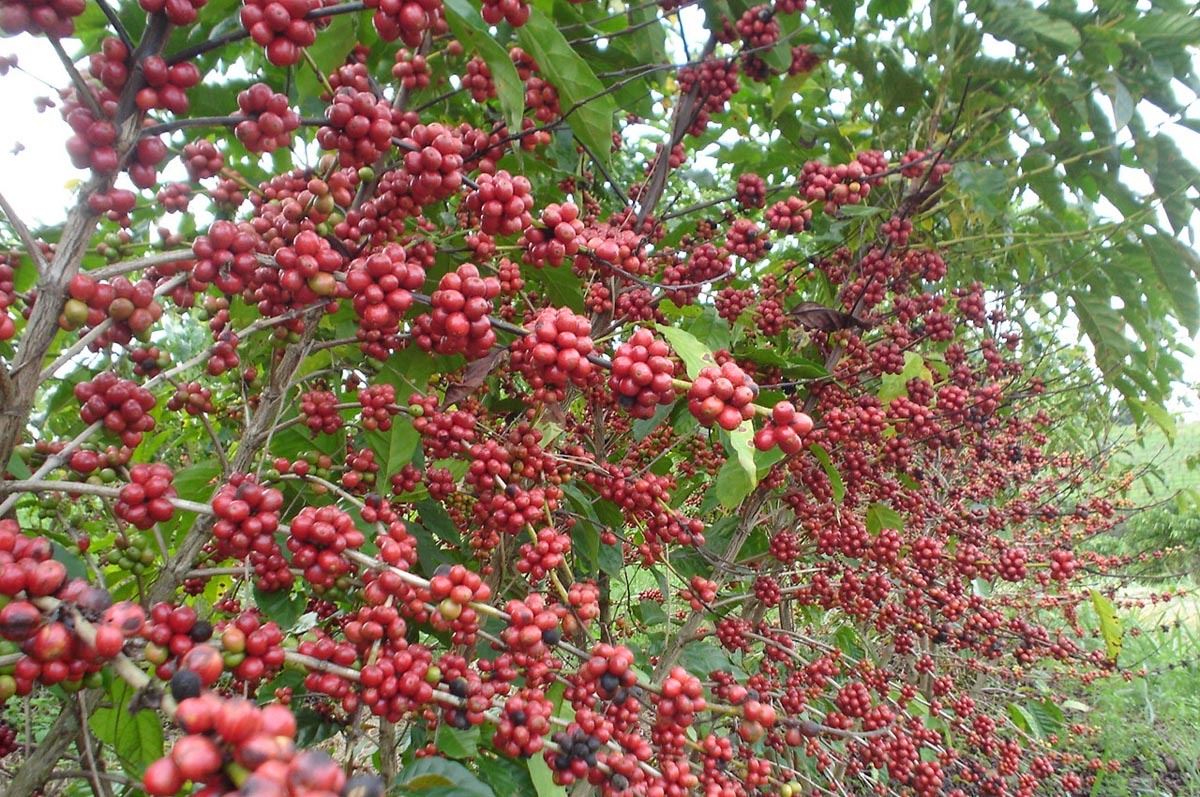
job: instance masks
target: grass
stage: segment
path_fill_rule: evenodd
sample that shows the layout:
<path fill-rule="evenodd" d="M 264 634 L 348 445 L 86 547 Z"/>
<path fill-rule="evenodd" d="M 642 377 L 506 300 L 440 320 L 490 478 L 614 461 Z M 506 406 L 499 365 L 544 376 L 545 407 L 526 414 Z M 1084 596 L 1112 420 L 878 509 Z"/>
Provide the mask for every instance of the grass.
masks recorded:
<path fill-rule="evenodd" d="M 1139 436 L 1133 427 L 1125 427 L 1118 431 L 1116 439 L 1130 441 L 1124 453 L 1118 457 L 1117 462 L 1138 469 L 1147 468 L 1145 475 L 1133 484 L 1129 497 L 1139 503 L 1159 500 L 1181 490 L 1196 489 L 1200 483 L 1200 470 L 1188 466 L 1192 463 L 1200 464 L 1200 422 L 1179 425 L 1173 447 L 1159 427 L 1144 429 Z"/>
<path fill-rule="evenodd" d="M 1106 797 L 1183 797 L 1200 795 L 1200 598 L 1192 594 L 1125 614 L 1126 634 L 1120 661 L 1123 669 L 1135 671 L 1145 668 L 1147 675 L 1126 681 L 1119 678 L 1106 679 L 1080 692 L 1079 699 L 1091 707 L 1086 721 L 1099 731 L 1080 752 L 1123 762 L 1119 772 L 1103 774 L 1091 794 Z"/>

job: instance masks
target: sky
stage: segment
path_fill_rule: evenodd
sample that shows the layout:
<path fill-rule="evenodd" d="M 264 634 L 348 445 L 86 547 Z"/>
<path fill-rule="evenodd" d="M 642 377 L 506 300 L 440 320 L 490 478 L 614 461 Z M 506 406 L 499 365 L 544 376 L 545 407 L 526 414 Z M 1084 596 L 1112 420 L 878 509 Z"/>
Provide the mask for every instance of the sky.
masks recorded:
<path fill-rule="evenodd" d="M 0 190 L 29 226 L 61 222 L 73 201 L 72 188 L 85 173 L 72 167 L 64 151 L 64 142 L 71 132 L 56 108 L 39 114 L 33 101 L 39 97 L 57 97 L 55 88 L 69 82 L 63 67 L 46 41 L 25 35 L 0 39 L 0 55 L 15 55 L 20 65 L 0 80 L 0 105 L 9 114 L 0 128 Z M 1184 359 L 1185 375 L 1168 407 L 1185 421 L 1200 421 L 1200 398 L 1196 391 L 1200 381 L 1200 355 Z M 1158 108 L 1144 101 L 1136 107 L 1150 129 L 1161 128 L 1176 140 L 1182 152 L 1200 152 L 1200 133 L 1170 121 Z M 704 34 L 702 12 L 695 8 L 684 8 L 684 29 L 692 40 L 700 41 Z M 1152 190 L 1148 178 L 1138 171 L 1123 169 L 1123 178 L 1134 191 L 1147 194 Z M 1012 54 L 1012 45 L 992 39 L 985 42 L 985 51 L 1000 58 Z M 1200 239 L 1200 227 L 1194 224 L 1186 243 L 1194 247 Z M 177 162 L 164 175 L 169 179 L 185 179 Z M 1063 328 L 1064 339 L 1073 341 L 1079 337 L 1077 328 Z M 1182 102 L 1200 104 L 1195 96 L 1180 88 Z M 1192 341 L 1192 349 L 1200 353 L 1200 335 Z M 67 52 L 75 50 L 68 41 Z"/>

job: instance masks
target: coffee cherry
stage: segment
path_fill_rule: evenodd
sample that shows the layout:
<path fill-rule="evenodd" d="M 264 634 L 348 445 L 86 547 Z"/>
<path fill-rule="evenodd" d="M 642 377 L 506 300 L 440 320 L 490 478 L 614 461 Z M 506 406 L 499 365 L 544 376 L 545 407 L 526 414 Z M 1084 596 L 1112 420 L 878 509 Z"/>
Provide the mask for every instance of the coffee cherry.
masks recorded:
<path fill-rule="evenodd" d="M 315 39 L 315 25 L 304 18 L 313 7 L 311 0 L 245 0 L 239 16 L 242 25 L 258 45 L 265 48 L 267 58 L 273 65 L 282 67 L 297 64 L 302 58 L 301 48 L 311 45 Z"/>
<path fill-rule="evenodd" d="M 169 467 L 159 462 L 153 465 L 137 464 L 130 470 L 130 483 L 121 489 L 118 500 L 114 507 L 114 514 L 139 529 L 148 529 L 158 522 L 165 522 L 173 516 L 174 508 L 169 499 L 177 495 L 172 483 L 174 474 Z"/>
<path fill-rule="evenodd" d="M 267 153 L 291 147 L 292 133 L 299 127 L 300 119 L 299 114 L 291 108 L 287 96 L 273 91 L 269 85 L 258 83 L 240 92 L 237 98 L 239 113 L 234 116 L 246 117 L 244 121 L 238 122 L 234 129 L 235 135 L 250 152 Z"/>
<path fill-rule="evenodd" d="M 529 5 L 522 0 L 483 0 L 482 11 L 482 16 L 487 25 L 496 25 L 505 20 L 512 28 L 518 28 L 525 24 L 529 17 L 530 11 Z"/>
<path fill-rule="evenodd" d="M 675 400 L 674 377 L 674 364 L 669 358 L 671 348 L 663 341 L 655 338 L 648 329 L 638 328 L 627 342 L 621 345 L 613 358 L 609 385 L 617 395 L 620 403 L 636 418 L 651 418 L 658 405 L 671 403 Z"/>
<path fill-rule="evenodd" d="M 539 313 L 530 326 L 532 332 L 512 345 L 512 364 L 525 378 L 534 390 L 534 398 L 540 401 L 551 401 L 563 398 L 568 384 L 585 386 L 595 375 L 594 364 L 587 358 L 594 348 L 590 337 L 591 323 L 586 317 L 577 315 L 567 308 L 556 309 L 546 308 Z"/>
<path fill-rule="evenodd" d="M 494 277 L 483 277 L 476 266 L 466 263 L 441 278 L 437 289 L 430 298 L 432 312 L 418 317 L 414 323 L 415 341 L 422 349 L 446 355 L 463 353 L 470 360 L 478 359 L 486 355 L 497 341 L 488 313 L 492 310 L 492 301 L 500 294 L 500 282 Z"/>
<path fill-rule="evenodd" d="M 149 412 L 156 404 L 154 396 L 148 391 L 131 381 L 119 378 L 112 372 L 103 372 L 91 380 L 78 383 L 74 389 L 74 395 L 81 403 L 80 416 L 86 425 L 102 421 L 107 429 L 119 435 L 126 446 L 135 447 L 141 442 L 143 433 L 154 428 L 155 422 Z"/>
<path fill-rule="evenodd" d="M 306 426 L 314 432 L 330 434 L 335 432 L 343 426 L 343 421 L 337 408 L 337 398 L 334 393 L 324 390 L 311 390 L 301 395 L 299 410 Z"/>
<path fill-rule="evenodd" d="M 478 187 L 468 192 L 464 200 L 464 205 L 469 211 L 480 219 L 480 230 L 490 235 L 513 235 L 525 229 L 532 221 L 531 210 L 534 202 L 529 181 L 523 176 L 514 177 L 502 169 L 494 174 L 481 174 L 477 181 Z"/>
<path fill-rule="evenodd" d="M 753 403 L 758 391 L 757 385 L 734 363 L 730 361 L 721 366 L 708 366 L 702 369 L 688 392 L 688 405 L 691 412 L 703 426 L 716 424 L 729 431 L 737 428 L 744 421 L 753 417 L 755 412 Z"/>
<path fill-rule="evenodd" d="M 337 151 L 340 164 L 345 167 L 369 166 L 391 149 L 394 130 L 391 119 L 392 111 L 390 104 L 369 92 L 342 88 L 334 97 L 325 114 L 327 123 L 318 130 L 316 138 L 322 148 Z"/>

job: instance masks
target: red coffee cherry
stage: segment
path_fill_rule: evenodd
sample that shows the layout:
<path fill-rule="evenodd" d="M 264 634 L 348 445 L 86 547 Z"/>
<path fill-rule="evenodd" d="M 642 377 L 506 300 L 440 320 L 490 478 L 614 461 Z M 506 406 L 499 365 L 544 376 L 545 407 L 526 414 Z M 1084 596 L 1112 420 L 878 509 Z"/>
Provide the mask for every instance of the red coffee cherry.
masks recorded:
<path fill-rule="evenodd" d="M 344 167 L 356 167 L 370 166 L 391 149 L 393 136 L 395 131 L 391 121 L 392 111 L 390 104 L 369 92 L 342 88 L 334 97 L 325 114 L 327 123 L 318 130 L 316 139 L 322 148 L 337 151 L 340 165 Z"/>
<path fill-rule="evenodd" d="M 483 0 L 482 11 L 482 18 L 490 25 L 496 25 L 505 20 L 514 28 L 519 28 L 528 21 L 530 10 L 529 5 L 521 0 Z"/>
<path fill-rule="evenodd" d="M 655 338 L 648 329 L 638 328 L 629 340 L 621 345 L 613 359 L 609 384 L 618 397 L 618 402 L 636 418 L 650 418 L 659 404 L 669 404 L 675 400 L 675 389 L 673 383 L 675 367 L 669 356 L 671 352 L 666 342 Z"/>
<path fill-rule="evenodd" d="M 314 432 L 330 434 L 335 432 L 343 426 L 343 420 L 337 408 L 337 398 L 334 393 L 324 390 L 312 390 L 300 395 L 300 414 L 304 419 L 305 425 Z"/>
<path fill-rule="evenodd" d="M 258 83 L 240 92 L 237 97 L 239 113 L 234 116 L 245 116 L 245 120 L 238 123 L 234 129 L 235 135 L 250 152 L 267 153 L 291 147 L 292 133 L 299 127 L 300 119 L 299 114 L 291 108 L 286 95 L 274 92 L 267 84 Z"/>
<path fill-rule="evenodd" d="M 533 206 L 530 181 L 522 176 L 514 177 L 502 169 L 494 174 L 481 174 L 477 180 L 478 188 L 471 190 L 466 196 L 464 204 L 467 209 L 480 218 L 480 230 L 490 235 L 513 235 L 527 227 L 533 221 L 530 212 Z"/>
<path fill-rule="evenodd" d="M 753 417 L 755 412 L 753 402 L 758 392 L 757 386 L 741 368 L 731 361 L 719 367 L 709 366 L 702 369 L 688 392 L 688 408 L 703 426 L 716 424 L 729 431 L 736 429 L 742 422 Z"/>
<path fill-rule="evenodd" d="M 583 387 L 596 375 L 595 366 L 587 358 L 594 348 L 591 337 L 591 321 L 585 317 L 577 315 L 567 308 L 545 308 L 535 318 L 529 335 L 513 343 L 511 361 L 514 368 L 521 372 L 534 391 L 534 398 L 540 401 L 554 401 L 564 397 L 568 383 Z"/>
<path fill-rule="evenodd" d="M 130 471 L 130 482 L 121 489 L 118 500 L 114 507 L 114 514 L 139 529 L 148 529 L 156 523 L 168 521 L 173 515 L 174 508 L 169 499 L 178 495 L 172 485 L 173 472 L 167 465 L 160 463 L 135 465 Z"/>
<path fill-rule="evenodd" d="M 148 413 L 156 404 L 155 398 L 150 392 L 131 381 L 120 378 L 111 372 L 104 372 L 91 380 L 76 384 L 73 395 L 81 402 L 80 417 L 87 425 L 101 421 L 107 429 L 119 435 L 126 446 L 135 447 L 141 442 L 143 433 L 154 428 L 155 421 Z"/>
<path fill-rule="evenodd" d="M 447 355 L 463 353 L 470 360 L 479 359 L 488 353 L 497 340 L 488 314 L 492 309 L 492 301 L 500 294 L 500 282 L 494 277 L 482 277 L 476 266 L 467 262 L 441 278 L 438 288 L 431 296 L 432 312 L 418 317 L 414 323 L 414 340 L 424 350 Z"/>
<path fill-rule="evenodd" d="M 298 63 L 302 58 L 301 48 L 309 46 L 315 41 L 315 25 L 304 18 L 314 7 L 312 0 L 245 0 L 240 13 L 240 21 L 256 44 L 266 49 L 267 59 L 275 66 L 290 66 Z"/>

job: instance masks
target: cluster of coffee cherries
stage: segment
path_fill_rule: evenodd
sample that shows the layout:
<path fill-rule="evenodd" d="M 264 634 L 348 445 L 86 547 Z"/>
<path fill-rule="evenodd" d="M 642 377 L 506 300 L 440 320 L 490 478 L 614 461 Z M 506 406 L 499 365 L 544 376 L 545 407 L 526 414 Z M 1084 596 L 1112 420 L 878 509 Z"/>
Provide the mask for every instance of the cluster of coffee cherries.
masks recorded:
<path fill-rule="evenodd" d="M 730 361 L 720 366 L 707 366 L 702 369 L 688 391 L 688 406 L 690 411 L 703 426 L 711 426 L 715 424 L 728 431 L 734 430 L 744 421 L 751 419 L 755 413 L 754 400 L 758 393 L 758 386 L 737 364 Z"/>
<path fill-rule="evenodd" d="M 68 285 L 68 298 L 59 317 L 59 327 L 68 330 L 98 326 L 107 318 L 112 319 L 113 327 L 93 345 L 93 351 L 112 341 L 128 344 L 132 338 L 143 336 L 162 315 L 162 308 L 155 300 L 153 283 L 144 279 L 134 284 L 124 277 L 118 277 L 110 283 L 98 281 L 84 274 L 77 274 Z"/>
<path fill-rule="evenodd" d="M 141 463 L 131 467 L 129 483 L 122 487 L 113 510 L 116 516 L 139 529 L 149 529 L 157 522 L 165 522 L 173 516 L 174 507 L 170 499 L 176 497 L 176 491 L 172 484 L 174 475 L 170 467 L 162 463 L 147 464 Z"/>
<path fill-rule="evenodd" d="M 112 372 L 103 372 L 91 380 L 78 383 L 74 388 L 74 396 L 81 402 L 80 417 L 87 424 L 102 422 L 108 430 L 120 436 L 123 443 L 132 448 L 140 444 L 144 432 L 154 429 L 155 421 L 149 412 L 156 404 L 154 396 L 146 389 L 129 380 L 122 379 Z"/>
<path fill-rule="evenodd" d="M 285 656 L 283 646 L 284 634 L 276 622 L 264 622 L 255 610 L 243 611 L 234 621 L 218 628 L 225 667 L 239 680 L 253 684 L 258 683 L 278 672 L 283 665 Z"/>
<path fill-rule="evenodd" d="M 512 346 L 512 366 L 523 374 L 534 391 L 534 398 L 540 401 L 560 400 L 565 394 L 566 387 L 572 383 L 581 386 L 588 384 L 596 373 L 595 366 L 587 357 L 595 350 L 591 335 L 591 322 L 587 317 L 576 314 L 567 308 L 545 308 L 535 318 L 529 335 L 519 339 Z"/>
<path fill-rule="evenodd" d="M 478 614 L 470 604 L 474 602 L 486 603 L 491 595 L 491 589 L 478 573 L 469 570 L 463 565 L 439 566 L 427 588 L 417 590 L 416 602 L 411 608 L 418 619 L 426 619 L 438 630 L 450 630 L 455 644 L 473 645 L 478 628 Z M 426 603 L 435 604 L 435 610 L 430 614 L 425 608 Z"/>
<path fill-rule="evenodd" d="M 314 389 L 306 392 L 300 396 L 300 414 L 306 426 L 315 433 L 322 433 L 330 434 L 335 432 L 343 426 L 343 420 L 337 407 L 337 398 L 335 394 L 327 390 Z"/>
<path fill-rule="evenodd" d="M 571 550 L 571 541 L 568 535 L 547 526 L 536 532 L 536 540 L 522 545 L 516 567 L 519 573 L 528 575 L 531 581 L 535 583 L 541 580 L 564 561 L 565 554 Z"/>
<path fill-rule="evenodd" d="M 523 176 L 513 177 L 509 172 L 502 170 L 493 174 L 481 174 L 476 182 L 478 186 L 466 195 L 464 205 L 472 213 L 479 217 L 481 232 L 490 235 L 513 235 L 525 229 L 532 221 L 531 211 L 534 201 L 531 193 L 532 187 L 528 179 Z"/>
<path fill-rule="evenodd" d="M 393 416 L 399 413 L 399 408 L 395 405 L 396 397 L 395 387 L 389 383 L 380 383 L 361 388 L 357 391 L 357 396 L 361 409 L 362 424 L 365 429 L 370 430 L 389 431 L 393 423 Z"/>
<path fill-rule="evenodd" d="M 265 49 L 267 58 L 273 65 L 283 67 L 296 65 L 302 58 L 302 48 L 312 45 L 315 40 L 315 24 L 304 18 L 313 8 L 312 0 L 245 0 L 240 12 L 240 21 L 254 42 Z"/>
<path fill-rule="evenodd" d="M 389 41 L 401 40 L 409 47 L 418 48 L 426 31 L 440 26 L 444 28 L 445 24 L 442 18 L 442 0 L 365 0 L 364 5 L 370 9 L 375 9 L 372 20 L 376 30 L 383 39 Z"/>
<path fill-rule="evenodd" d="M 497 341 L 489 315 L 493 301 L 500 293 L 501 288 L 499 280 L 493 276 L 483 277 L 475 265 L 466 262 L 442 277 L 436 291 L 429 297 L 433 312 L 419 316 L 415 321 L 413 333 L 416 343 L 424 350 L 446 355 L 463 354 L 471 361 L 485 356 Z"/>
<path fill-rule="evenodd" d="M 340 89 L 326 110 L 327 123 L 318 130 L 316 138 L 319 145 L 324 149 L 337 151 L 340 164 L 344 167 L 358 167 L 369 166 L 390 150 L 395 129 L 392 123 L 392 109 L 390 104 L 368 91 L 355 91 L 351 89 Z"/>
<path fill-rule="evenodd" d="M 787 455 L 793 455 L 802 450 L 805 438 L 813 429 L 813 420 L 809 415 L 796 409 L 792 402 L 780 401 L 773 407 L 767 424 L 758 430 L 754 437 L 754 445 L 760 450 L 765 451 L 777 446 Z"/>
<path fill-rule="evenodd" d="M 14 519 L 0 519 L 0 638 L 19 644 L 22 655 L 12 667 L 0 673 L 0 703 L 13 695 L 28 695 L 36 682 L 76 687 L 91 684 L 101 665 L 121 652 L 127 640 L 141 631 L 146 616 L 139 606 L 129 602 L 113 603 L 109 593 L 80 579 L 69 579 L 66 566 L 52 557 L 52 548 L 49 539 L 24 535 Z M 75 613 L 88 624 L 92 632 L 87 640 L 83 637 Z M 56 601 L 53 608 L 45 607 L 43 601 Z"/>
<path fill-rule="evenodd" d="M 234 472 L 213 498 L 212 506 L 217 519 L 213 526 L 213 534 L 218 554 L 223 558 L 242 560 L 248 557 L 255 572 L 260 589 L 270 591 L 291 586 L 293 577 L 275 539 L 275 534 L 279 527 L 279 513 L 283 505 L 283 493 L 277 489 L 260 485 L 254 475 Z"/>
<path fill-rule="evenodd" d="M 551 203 L 542 212 L 539 225 L 531 225 L 525 229 L 520 243 L 525 249 L 523 261 L 538 268 L 560 265 L 566 257 L 574 257 L 579 253 L 585 228 L 579 216 L 579 208 L 572 203 Z"/>
<path fill-rule="evenodd" d="M 179 385 L 175 394 L 167 401 L 167 408 L 172 411 L 182 410 L 193 417 L 215 412 L 215 406 L 212 400 L 212 391 L 196 381 Z"/>
<path fill-rule="evenodd" d="M 287 546 L 292 553 L 292 565 L 303 570 L 305 580 L 317 590 L 322 591 L 344 585 L 337 583 L 354 568 L 341 554 L 348 549 L 359 549 L 364 541 L 364 535 L 356 528 L 352 516 L 334 506 L 313 507 L 308 505 L 291 522 Z"/>
<path fill-rule="evenodd" d="M 209 652 L 217 652 L 210 646 L 205 645 L 213 636 L 213 624 L 199 618 L 195 610 L 189 606 L 177 606 L 161 601 L 151 608 L 148 620 L 141 633 L 147 643 L 144 653 L 146 660 L 156 666 L 156 675 L 163 680 L 170 680 L 179 668 L 182 661 L 189 661 L 191 666 L 186 668 L 201 674 L 206 683 L 215 682 L 224 668 L 218 654 L 215 658 L 215 669 L 211 662 L 214 657 Z M 208 648 L 192 655 L 193 650 L 200 646 Z"/>
<path fill-rule="evenodd" d="M 542 691 L 531 689 L 523 689 L 509 697 L 505 703 L 492 740 L 493 747 L 506 756 L 527 758 L 541 751 L 544 746 L 545 737 L 550 729 L 550 720 L 553 713 L 553 704 L 547 699 Z"/>
<path fill-rule="evenodd" d="M 514 28 L 520 27 L 527 22 L 530 14 L 530 5 L 524 0 L 483 0 L 482 9 L 482 18 L 490 25 L 497 25 L 504 21 Z"/>
<path fill-rule="evenodd" d="M 351 261 L 345 284 L 352 296 L 352 306 L 359 320 L 358 336 L 366 354 L 385 360 L 397 336 L 400 320 L 413 303 L 412 292 L 420 289 L 425 283 L 425 268 L 416 260 L 409 260 L 403 247 L 395 243 L 390 243 L 368 256 Z"/>
<path fill-rule="evenodd" d="M 812 217 L 811 205 L 797 196 L 791 196 L 773 204 L 766 210 L 764 217 L 769 228 L 782 234 L 793 234 L 801 232 L 808 228 Z"/>
<path fill-rule="evenodd" d="M 237 97 L 239 115 L 246 118 L 237 123 L 234 129 L 235 136 L 252 153 L 267 153 L 290 147 L 293 132 L 300 126 L 300 115 L 292 108 L 286 95 L 275 91 L 265 83 L 258 83 L 240 92 Z"/>
<path fill-rule="evenodd" d="M 42 34 L 56 38 L 69 38 L 74 32 L 74 18 L 82 14 L 86 6 L 84 0 L 7 0 L 0 5 L 0 28 L 6 35 L 14 35 L 24 32 L 36 35 Z"/>
<path fill-rule="evenodd" d="M 658 405 L 672 403 L 676 397 L 673 384 L 675 366 L 670 357 L 671 351 L 666 342 L 655 338 L 648 329 L 639 328 L 618 349 L 613 359 L 609 384 L 618 397 L 619 403 L 637 418 L 650 418 Z"/>

